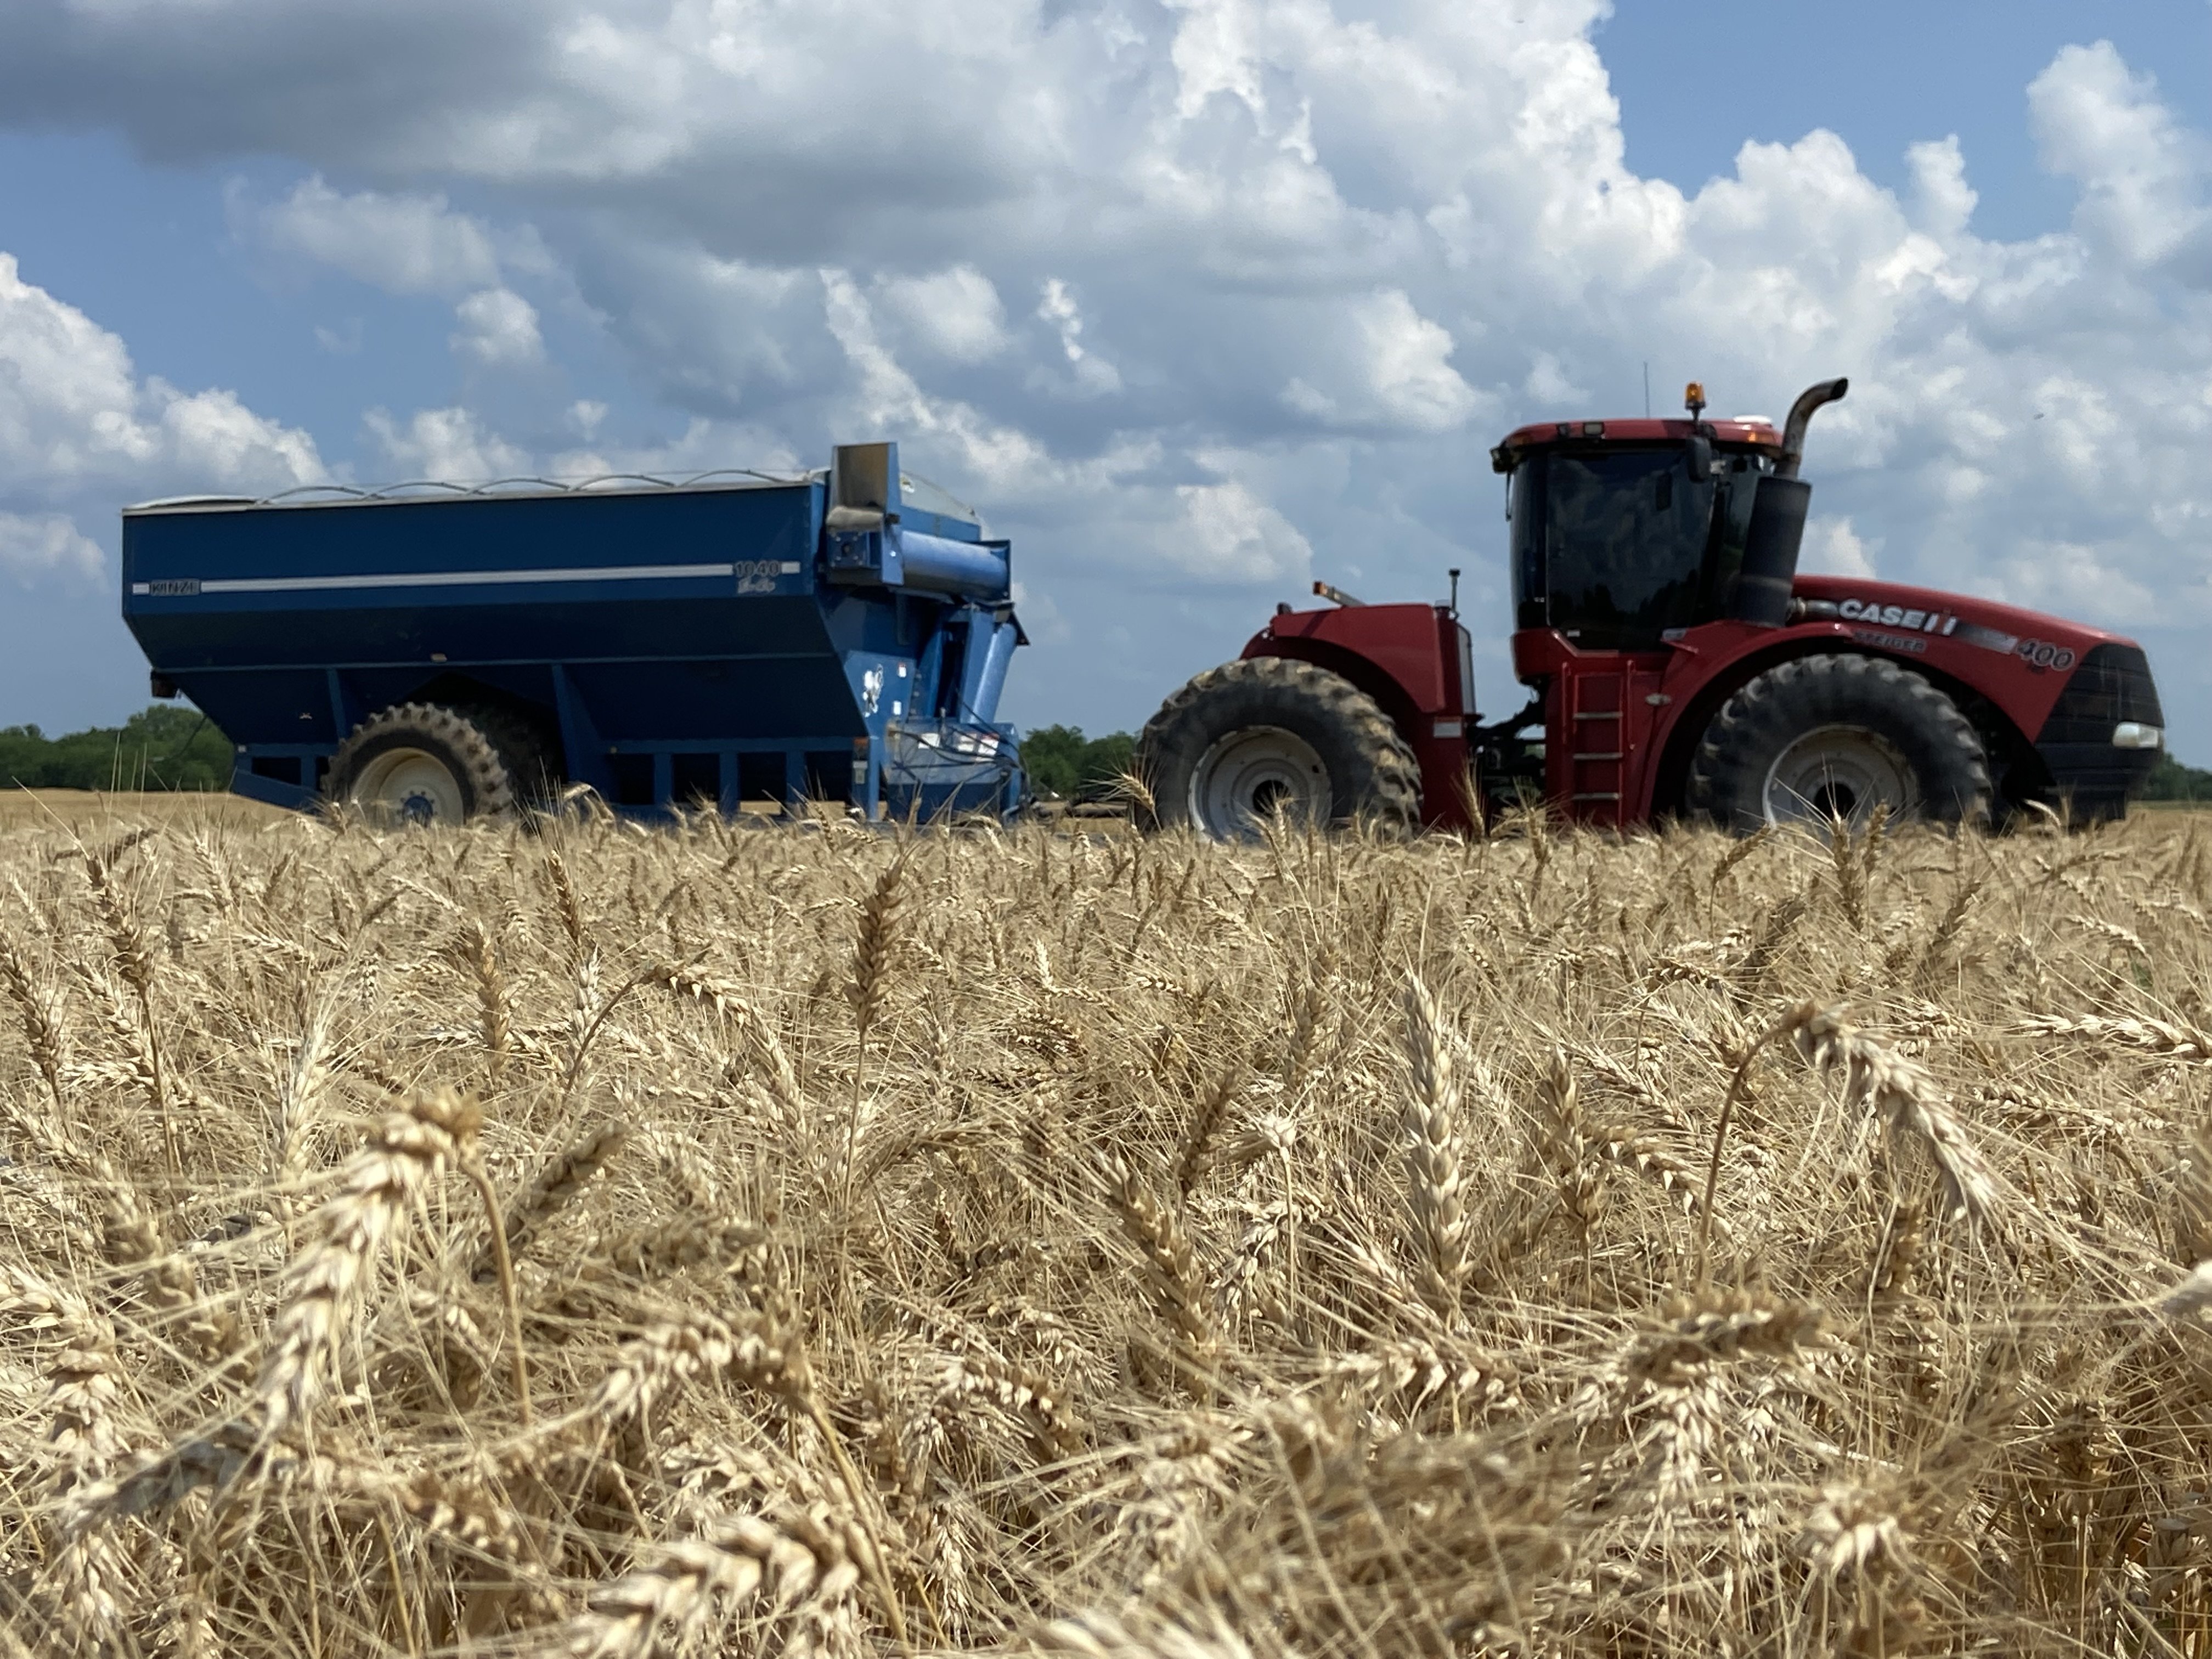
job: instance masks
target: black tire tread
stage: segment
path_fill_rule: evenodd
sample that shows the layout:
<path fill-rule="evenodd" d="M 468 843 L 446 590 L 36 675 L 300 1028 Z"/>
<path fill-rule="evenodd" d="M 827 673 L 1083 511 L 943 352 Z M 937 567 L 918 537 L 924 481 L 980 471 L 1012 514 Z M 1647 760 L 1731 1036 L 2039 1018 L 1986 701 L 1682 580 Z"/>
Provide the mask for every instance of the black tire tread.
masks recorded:
<path fill-rule="evenodd" d="M 559 794 L 562 781 L 561 769 L 551 757 L 558 753 L 557 744 L 525 716 L 507 708 L 493 704 L 456 705 L 457 711 L 477 725 L 506 763 L 518 807 L 539 806 Z"/>
<path fill-rule="evenodd" d="M 1349 811 L 1338 811 L 1334 822 L 1340 826 L 1363 817 L 1387 833 L 1410 834 L 1419 825 L 1422 793 L 1419 764 L 1408 744 L 1375 699 L 1340 675 L 1298 659 L 1267 656 L 1235 659 L 1198 674 L 1167 698 L 1139 734 L 1134 765 L 1150 787 L 1159 773 L 1161 763 L 1206 702 L 1242 685 L 1258 684 L 1271 697 L 1286 702 L 1308 701 L 1345 725 L 1370 763 L 1372 787 Z M 1149 830 L 1184 823 L 1188 817 L 1179 799 L 1167 810 L 1139 811 L 1140 820 Z"/>
<path fill-rule="evenodd" d="M 1692 811 L 1741 834 L 1757 829 L 1765 820 L 1745 806 L 1748 785 L 1746 770 L 1805 708 L 1838 701 L 1891 705 L 1900 721 L 1914 724 L 1934 747 L 1933 769 L 1948 776 L 1922 780 L 1924 815 L 1943 823 L 1985 820 L 1994 793 L 1983 743 L 1971 721 L 1950 698 L 1924 677 L 1887 658 L 1856 653 L 1822 653 L 1788 660 L 1758 675 L 1733 694 L 1712 718 L 1693 755 L 1685 790 L 1685 805 Z"/>
<path fill-rule="evenodd" d="M 462 764 L 465 775 L 460 781 L 469 797 L 467 818 L 509 817 L 516 810 L 520 794 L 515 766 L 481 722 L 482 711 L 465 710 L 438 703 L 409 702 L 382 708 L 357 725 L 331 757 L 325 792 L 331 803 L 343 805 L 349 795 L 353 773 L 364 750 L 378 739 L 398 732 L 416 732 L 445 745 Z"/>

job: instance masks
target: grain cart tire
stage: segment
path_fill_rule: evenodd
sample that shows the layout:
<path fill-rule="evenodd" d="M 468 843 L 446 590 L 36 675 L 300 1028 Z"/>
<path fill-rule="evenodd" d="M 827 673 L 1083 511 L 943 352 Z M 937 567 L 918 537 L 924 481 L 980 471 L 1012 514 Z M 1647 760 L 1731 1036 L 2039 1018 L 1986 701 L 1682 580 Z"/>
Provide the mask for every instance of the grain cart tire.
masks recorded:
<path fill-rule="evenodd" d="M 1409 833 L 1420 821 L 1420 773 L 1412 750 L 1376 702 L 1343 677 L 1309 663 L 1286 658 L 1261 657 L 1236 660 L 1201 673 L 1170 697 L 1142 731 L 1135 763 L 1152 795 L 1151 809 L 1139 814 L 1149 828 L 1188 826 L 1214 839 L 1251 839 L 1271 812 L 1336 827 L 1364 820 L 1389 833 Z"/>
<path fill-rule="evenodd" d="M 1736 833 L 1794 823 L 1824 829 L 1838 817 L 1854 828 L 1864 826 L 1879 804 L 1887 804 L 1892 817 L 1954 823 L 1984 821 L 1993 793 L 1984 746 L 1972 723 L 1952 701 L 1922 676 L 1886 659 L 1851 654 L 1821 654 L 1796 659 L 1765 671 L 1736 691 L 1714 716 L 1692 759 L 1686 791 L 1687 806 Z"/>
<path fill-rule="evenodd" d="M 472 713 L 439 704 L 410 702 L 381 710 L 357 726 L 331 757 L 326 793 L 332 804 L 356 808 L 372 822 L 387 824 L 453 824 L 472 818 L 504 817 L 514 811 L 520 793 L 517 765 Z"/>
<path fill-rule="evenodd" d="M 517 809 L 545 808 L 558 798 L 564 781 L 562 769 L 551 757 L 558 753 L 558 736 L 542 731 L 526 717 L 498 705 L 457 705 L 457 711 L 477 726 L 507 764 Z"/>

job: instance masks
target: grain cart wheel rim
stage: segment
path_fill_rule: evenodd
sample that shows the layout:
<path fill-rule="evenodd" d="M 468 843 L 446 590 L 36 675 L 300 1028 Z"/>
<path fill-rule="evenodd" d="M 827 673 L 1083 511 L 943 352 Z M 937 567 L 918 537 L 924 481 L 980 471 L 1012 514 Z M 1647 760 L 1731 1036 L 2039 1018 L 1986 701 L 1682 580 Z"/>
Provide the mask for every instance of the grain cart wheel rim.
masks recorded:
<path fill-rule="evenodd" d="M 1919 805 L 1912 770 L 1895 746 L 1876 731 L 1840 724 L 1808 732 L 1785 748 L 1769 767 L 1764 789 L 1765 819 L 1774 825 L 1797 823 L 1826 826 L 1839 819 L 1854 830 L 1864 828 L 1878 805 L 1887 805 L 1893 817 L 1911 817 Z"/>
<path fill-rule="evenodd" d="M 1326 823 L 1331 816 L 1332 798 L 1328 771 L 1314 747 L 1293 732 L 1278 726 L 1256 726 L 1225 733 L 1207 750 L 1192 771 L 1188 807 L 1193 823 L 1217 838 L 1249 838 L 1277 813 L 1296 821 Z"/>
<path fill-rule="evenodd" d="M 370 817 L 390 823 L 421 824 L 459 823 L 466 816 L 466 802 L 460 782 L 438 757 L 422 750 L 399 746 L 375 757 L 362 768 L 349 798 Z"/>
<path fill-rule="evenodd" d="M 1926 678 L 1887 658 L 1825 653 L 1785 661 L 1765 671 L 1738 689 L 1713 716 L 1692 757 L 1683 799 L 1688 808 L 1739 834 L 1776 824 L 1827 825 L 1837 810 L 1853 827 L 1863 827 L 1884 801 L 1893 817 L 1916 817 L 1944 824 L 1984 821 L 1992 793 L 1983 739 L 1960 708 Z"/>
<path fill-rule="evenodd" d="M 331 757 L 326 783 L 327 796 L 377 823 L 451 825 L 477 817 L 506 816 L 514 811 L 519 799 L 518 764 L 495 738 L 496 720 L 472 710 L 433 703 L 406 703 L 381 710 L 356 727 Z"/>
<path fill-rule="evenodd" d="M 1167 699 L 1139 737 L 1134 769 L 1150 793 L 1139 803 L 1139 821 L 1146 828 L 1188 827 L 1217 839 L 1256 836 L 1269 811 L 1284 810 L 1323 825 L 1367 824 L 1387 834 L 1409 834 L 1421 821 L 1421 774 L 1412 748 L 1376 701 L 1343 676 L 1304 660 L 1267 656 L 1242 659 L 1202 672 Z"/>

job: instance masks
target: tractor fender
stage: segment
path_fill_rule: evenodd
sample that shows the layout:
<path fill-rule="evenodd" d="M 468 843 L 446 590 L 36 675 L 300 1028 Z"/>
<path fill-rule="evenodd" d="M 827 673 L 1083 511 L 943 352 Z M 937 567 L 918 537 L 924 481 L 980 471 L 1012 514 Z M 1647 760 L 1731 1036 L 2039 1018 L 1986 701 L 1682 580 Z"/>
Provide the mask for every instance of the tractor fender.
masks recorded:
<path fill-rule="evenodd" d="M 1407 603 L 1301 612 L 1283 611 L 1244 647 L 1243 658 L 1279 657 L 1305 661 L 1341 677 L 1373 700 L 1415 757 L 1422 775 L 1422 823 L 1431 828 L 1463 832 L 1475 827 L 1466 724 L 1472 713 L 1472 697 L 1460 682 L 1468 676 L 1464 630 L 1448 610 L 1431 605 Z"/>
<path fill-rule="evenodd" d="M 1357 651 L 1324 639 L 1263 633 L 1254 637 L 1239 654 L 1243 658 L 1276 656 L 1305 661 L 1341 676 L 1375 701 L 1408 743 L 1414 738 L 1420 712 L 1404 684 L 1370 658 Z"/>

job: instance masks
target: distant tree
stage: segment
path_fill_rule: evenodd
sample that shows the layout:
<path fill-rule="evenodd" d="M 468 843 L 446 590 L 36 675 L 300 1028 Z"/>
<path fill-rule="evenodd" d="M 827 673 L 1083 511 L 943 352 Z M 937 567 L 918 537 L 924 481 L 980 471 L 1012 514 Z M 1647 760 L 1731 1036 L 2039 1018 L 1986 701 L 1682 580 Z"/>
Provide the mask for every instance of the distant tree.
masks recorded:
<path fill-rule="evenodd" d="M 49 739 L 36 724 L 0 728 L 0 786 L 112 791 L 222 790 L 228 786 L 234 748 L 217 726 L 191 708 L 156 705 L 133 715 L 120 728 L 95 727 Z"/>
<path fill-rule="evenodd" d="M 2143 798 L 2149 800 L 2212 802 L 2212 771 L 2188 767 L 2173 759 L 2170 753 L 2160 753 L 2148 781 Z"/>
<path fill-rule="evenodd" d="M 1096 738 L 1087 738 L 1079 727 L 1056 725 L 1036 729 L 1022 739 L 1021 759 L 1033 793 L 1042 798 L 1082 801 L 1099 799 L 1133 763 L 1136 739 L 1128 732 L 1115 732 Z"/>

